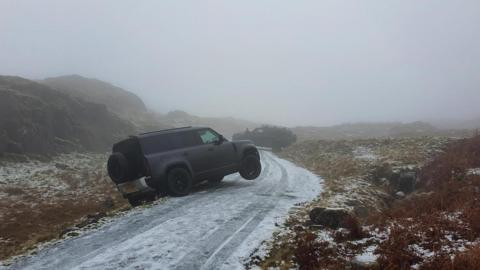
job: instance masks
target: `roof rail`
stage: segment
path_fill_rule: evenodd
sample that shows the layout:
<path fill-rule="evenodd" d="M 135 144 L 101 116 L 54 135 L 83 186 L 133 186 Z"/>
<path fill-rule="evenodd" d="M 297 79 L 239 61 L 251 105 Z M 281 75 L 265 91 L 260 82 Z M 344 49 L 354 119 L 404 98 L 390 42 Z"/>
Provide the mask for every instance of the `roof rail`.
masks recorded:
<path fill-rule="evenodd" d="M 191 128 L 193 126 L 187 126 L 183 127 L 173 128 L 160 130 L 147 132 L 143 133 L 140 133 L 140 135 L 144 135 L 154 133 L 168 131 L 174 130 L 181 129 Z"/>

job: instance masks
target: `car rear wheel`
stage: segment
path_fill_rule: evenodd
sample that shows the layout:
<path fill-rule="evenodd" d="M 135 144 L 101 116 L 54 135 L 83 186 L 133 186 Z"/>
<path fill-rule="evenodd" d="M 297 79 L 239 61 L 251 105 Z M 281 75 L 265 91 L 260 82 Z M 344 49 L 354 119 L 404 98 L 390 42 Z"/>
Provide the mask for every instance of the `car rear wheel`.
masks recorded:
<path fill-rule="evenodd" d="M 183 196 L 188 195 L 191 189 L 192 185 L 192 178 L 190 174 L 186 169 L 180 167 L 176 167 L 169 171 L 167 178 L 168 191 L 170 195 L 175 196 Z"/>
<path fill-rule="evenodd" d="M 255 155 L 246 155 L 242 160 L 241 167 L 239 172 L 240 174 L 244 179 L 251 180 L 255 179 L 260 175 L 261 171 L 261 164 L 259 158 Z"/>
<path fill-rule="evenodd" d="M 111 179 L 116 183 L 121 183 L 126 180 L 129 174 L 130 174 L 130 170 L 128 161 L 125 156 L 121 153 L 120 152 L 116 152 L 112 154 L 111 154 L 109 158 L 107 163 L 107 167 L 108 173 Z"/>

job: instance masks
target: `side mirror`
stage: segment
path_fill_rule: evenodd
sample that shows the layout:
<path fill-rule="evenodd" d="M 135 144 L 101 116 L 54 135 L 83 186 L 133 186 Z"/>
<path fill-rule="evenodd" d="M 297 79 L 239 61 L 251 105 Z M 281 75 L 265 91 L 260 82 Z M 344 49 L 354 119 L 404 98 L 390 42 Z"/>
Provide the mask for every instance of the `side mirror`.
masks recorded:
<path fill-rule="evenodd" d="M 220 135 L 219 138 L 215 143 L 215 145 L 220 145 L 221 144 L 226 140 L 224 136 L 222 135 Z"/>

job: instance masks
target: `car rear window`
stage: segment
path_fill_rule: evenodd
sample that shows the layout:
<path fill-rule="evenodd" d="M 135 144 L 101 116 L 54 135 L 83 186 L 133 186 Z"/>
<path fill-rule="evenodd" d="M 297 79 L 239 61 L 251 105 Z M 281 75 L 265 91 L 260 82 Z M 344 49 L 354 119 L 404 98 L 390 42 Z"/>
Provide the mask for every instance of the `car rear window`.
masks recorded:
<path fill-rule="evenodd" d="M 150 136 L 152 137 L 143 138 L 142 140 L 142 144 L 143 150 L 145 154 L 150 154 L 172 150 L 176 147 L 171 143 L 169 135 L 167 134 L 162 134 L 164 135 Z"/>

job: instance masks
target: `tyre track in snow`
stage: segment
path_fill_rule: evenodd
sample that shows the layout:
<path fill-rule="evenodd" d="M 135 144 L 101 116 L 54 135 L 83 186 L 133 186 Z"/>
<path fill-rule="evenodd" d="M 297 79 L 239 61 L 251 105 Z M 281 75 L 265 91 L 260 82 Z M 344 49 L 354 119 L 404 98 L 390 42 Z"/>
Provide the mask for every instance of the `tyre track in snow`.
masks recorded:
<path fill-rule="evenodd" d="M 250 234 L 263 219 L 266 213 L 271 210 L 274 206 L 275 197 L 282 193 L 286 188 L 287 179 L 288 175 L 284 167 L 270 157 L 267 156 L 267 164 L 274 163 L 276 167 L 281 170 L 281 176 L 278 186 L 270 186 L 268 190 L 260 195 L 260 199 L 249 204 L 241 213 L 239 217 L 235 217 L 225 223 L 225 225 L 210 235 L 206 241 L 198 244 L 195 248 L 195 252 L 188 254 L 181 259 L 181 264 L 177 265 L 176 269 L 215 269 L 228 258 L 238 245 L 244 240 L 246 235 Z"/>
<path fill-rule="evenodd" d="M 319 179 L 310 173 L 276 157 L 272 154 L 261 151 L 261 156 L 263 169 L 260 177 L 253 181 L 242 180 L 238 174 L 226 177 L 225 181 L 212 188 L 206 189 L 203 185 L 190 196 L 179 198 L 170 198 L 145 209 L 135 209 L 126 215 L 114 218 L 108 223 L 99 228 L 83 234 L 78 237 L 65 240 L 39 251 L 37 255 L 23 258 L 5 269 L 211 269 L 224 268 L 228 261 L 233 261 L 236 265 L 226 268 L 241 268 L 238 258 L 258 246 L 262 240 L 268 238 L 274 228 L 271 218 L 275 215 L 283 216 L 294 203 L 311 198 L 319 192 Z M 299 186 L 293 184 L 296 180 L 301 182 Z"/>

